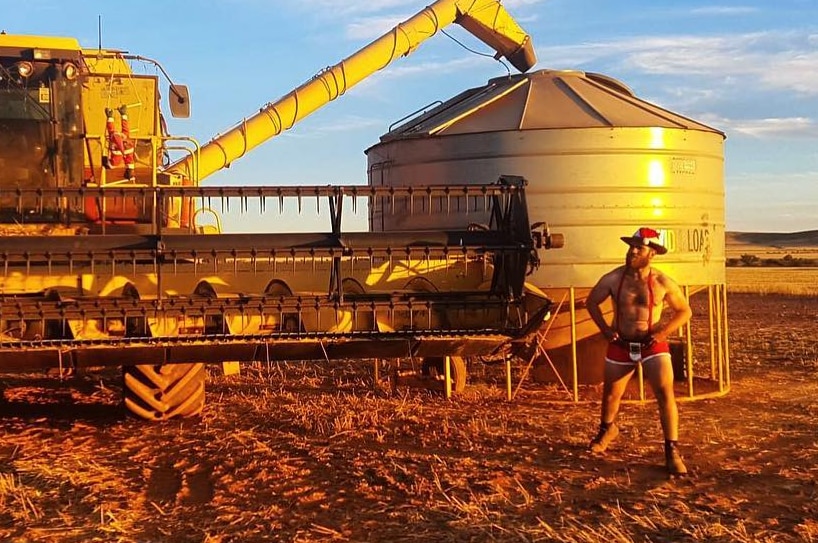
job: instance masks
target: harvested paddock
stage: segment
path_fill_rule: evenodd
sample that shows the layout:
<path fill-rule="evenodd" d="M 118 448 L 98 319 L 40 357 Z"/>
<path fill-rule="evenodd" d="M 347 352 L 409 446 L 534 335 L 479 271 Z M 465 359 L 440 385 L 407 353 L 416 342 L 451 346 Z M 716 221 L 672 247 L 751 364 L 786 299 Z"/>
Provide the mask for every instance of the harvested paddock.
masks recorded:
<path fill-rule="evenodd" d="M 372 392 L 368 366 L 352 364 L 291 364 L 247 368 L 239 378 L 213 375 L 208 385 L 209 402 L 202 419 L 152 425 L 125 417 L 120 407 L 120 381 L 116 372 L 89 374 L 65 384 L 38 376 L 2 376 L 7 400 L 0 408 L 0 540 L 15 542 L 103 542 L 410 541 L 703 542 L 818 541 L 818 379 L 817 299 L 808 297 L 731 293 L 729 297 L 732 391 L 724 398 L 680 403 L 683 454 L 693 474 L 670 482 L 664 475 L 660 431 L 654 403 L 624 405 L 620 420 L 624 433 L 604 458 L 591 457 L 584 449 L 597 424 L 598 404 L 556 405 L 543 401 L 536 383 L 527 382 L 516 402 L 509 405 L 497 383 L 477 382 L 453 402 L 422 391 Z"/>
<path fill-rule="evenodd" d="M 778 294 L 798 296 L 818 296 L 818 268 L 752 267 L 726 267 L 727 282 L 732 293 Z"/>

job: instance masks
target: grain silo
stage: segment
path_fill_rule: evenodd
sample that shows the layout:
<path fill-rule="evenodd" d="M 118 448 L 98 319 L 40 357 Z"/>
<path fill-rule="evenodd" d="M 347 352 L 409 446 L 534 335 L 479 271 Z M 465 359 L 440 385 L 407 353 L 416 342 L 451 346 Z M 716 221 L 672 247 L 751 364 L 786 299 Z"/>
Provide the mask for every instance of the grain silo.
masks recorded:
<path fill-rule="evenodd" d="M 552 326 L 548 340 L 553 358 L 573 366 L 575 381 L 592 382 L 601 379 L 601 339 L 583 308 L 585 294 L 603 273 L 623 263 L 627 247 L 618 239 L 644 225 L 660 229 L 670 253 L 654 260 L 655 266 L 673 275 L 689 294 L 707 290 L 710 319 L 710 353 L 702 346 L 703 357 L 711 357 L 712 377 L 719 379 L 719 390 L 725 389 L 726 337 L 725 285 L 725 229 L 722 132 L 636 97 L 627 86 L 608 76 L 583 72 L 542 70 L 534 73 L 491 79 L 485 86 L 470 89 L 387 132 L 380 142 L 367 150 L 369 184 L 390 186 L 495 182 L 501 175 L 517 175 L 528 179 L 527 196 L 531 221 L 546 221 L 552 230 L 565 235 L 565 248 L 543 254 L 543 264 L 530 280 L 566 306 Z M 374 231 L 453 227 L 475 222 L 475 214 L 441 213 L 428 216 L 384 212 L 375 207 L 369 224 Z M 692 341 L 687 339 L 687 353 L 693 357 Z"/>

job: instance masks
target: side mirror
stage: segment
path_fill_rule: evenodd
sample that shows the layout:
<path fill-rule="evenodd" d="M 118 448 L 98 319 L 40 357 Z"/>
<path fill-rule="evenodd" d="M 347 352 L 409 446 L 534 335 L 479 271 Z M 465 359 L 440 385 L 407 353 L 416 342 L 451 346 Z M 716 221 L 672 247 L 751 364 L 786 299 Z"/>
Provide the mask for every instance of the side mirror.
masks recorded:
<path fill-rule="evenodd" d="M 171 115 L 175 118 L 190 118 L 190 101 L 188 89 L 186 85 L 178 85 L 174 84 L 169 86 L 169 102 Z"/>

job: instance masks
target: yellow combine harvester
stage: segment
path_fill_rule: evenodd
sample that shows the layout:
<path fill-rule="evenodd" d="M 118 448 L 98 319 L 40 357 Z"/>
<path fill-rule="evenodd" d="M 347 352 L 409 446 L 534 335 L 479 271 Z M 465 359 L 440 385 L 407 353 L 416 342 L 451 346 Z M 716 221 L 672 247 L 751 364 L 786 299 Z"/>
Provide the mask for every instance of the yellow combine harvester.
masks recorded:
<path fill-rule="evenodd" d="M 349 186 L 201 186 L 201 181 L 294 124 L 452 22 L 463 25 L 523 72 L 536 62 L 529 38 L 496 0 L 440 0 L 354 54 L 200 148 L 192 138 L 170 136 L 165 132 L 156 76 L 136 75 L 130 64 L 155 61 L 114 50 L 83 49 L 75 39 L 1 34 L 0 50 L 0 372 L 113 365 L 123 367 L 126 405 L 131 412 L 150 421 L 199 414 L 204 406 L 205 363 L 229 361 L 321 360 L 347 358 L 420 358 L 433 368 L 446 358 L 452 361 L 462 387 L 466 357 L 503 352 L 535 331 L 548 311 L 549 301 L 524 280 L 538 261 L 538 250 L 559 244 L 558 237 L 530 224 L 523 180 L 509 176 L 487 186 L 432 186 L 405 188 Z M 209 201 L 234 202 L 236 208 L 280 209 L 287 200 L 327 200 L 331 223 L 327 232 L 228 234 L 198 222 Z M 460 230 L 389 233 L 344 233 L 341 228 L 343 207 L 361 201 L 385 210 L 405 209 L 425 214 L 467 209 L 491 213 L 490 225 Z M 173 116 L 189 116 L 188 88 L 171 84 L 168 98 Z M 171 153 L 182 157 L 170 164 Z"/>

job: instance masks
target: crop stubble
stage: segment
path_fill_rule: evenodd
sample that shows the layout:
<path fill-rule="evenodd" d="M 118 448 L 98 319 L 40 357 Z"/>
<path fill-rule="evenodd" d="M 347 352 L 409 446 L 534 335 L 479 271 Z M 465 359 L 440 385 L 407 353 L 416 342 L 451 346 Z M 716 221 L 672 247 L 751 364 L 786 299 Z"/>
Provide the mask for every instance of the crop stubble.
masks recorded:
<path fill-rule="evenodd" d="M 367 367 L 351 364 L 258 366 L 237 377 L 211 376 L 207 411 L 201 420 L 149 425 L 121 416 L 119 377 L 110 373 L 90 374 L 67 386 L 48 379 L 7 377 L 9 403 L 0 407 L 0 541 L 246 542 L 261 541 L 538 541 L 577 542 L 630 541 L 818 541 L 818 443 L 814 423 L 818 410 L 818 345 L 814 337 L 818 301 L 809 297 L 732 293 L 729 298 L 733 389 L 725 398 L 681 403 L 683 452 L 693 473 L 687 479 L 667 481 L 662 467 L 661 434 L 653 403 L 625 405 L 620 419 L 624 433 L 604 458 L 589 457 L 584 448 L 597 423 L 598 404 L 554 405 L 540 399 L 538 385 L 528 381 L 515 404 L 504 403 L 502 389 L 494 383 L 477 383 L 451 403 L 425 392 L 372 392 Z"/>

